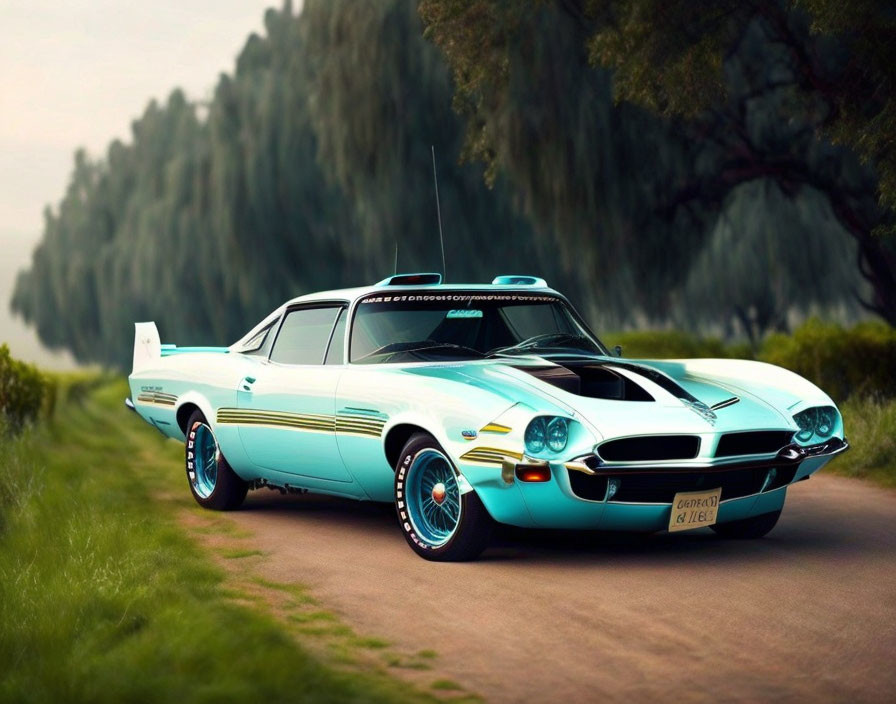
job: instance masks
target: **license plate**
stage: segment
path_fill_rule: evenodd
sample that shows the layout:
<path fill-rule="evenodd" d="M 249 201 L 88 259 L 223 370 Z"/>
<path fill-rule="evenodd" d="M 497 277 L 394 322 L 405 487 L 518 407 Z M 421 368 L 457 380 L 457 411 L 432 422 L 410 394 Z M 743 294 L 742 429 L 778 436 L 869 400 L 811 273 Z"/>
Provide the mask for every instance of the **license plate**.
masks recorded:
<path fill-rule="evenodd" d="M 692 492 L 682 492 L 675 494 L 670 517 L 668 529 L 671 532 L 693 529 L 712 525 L 716 523 L 721 492 L 721 488 L 711 490 Z"/>

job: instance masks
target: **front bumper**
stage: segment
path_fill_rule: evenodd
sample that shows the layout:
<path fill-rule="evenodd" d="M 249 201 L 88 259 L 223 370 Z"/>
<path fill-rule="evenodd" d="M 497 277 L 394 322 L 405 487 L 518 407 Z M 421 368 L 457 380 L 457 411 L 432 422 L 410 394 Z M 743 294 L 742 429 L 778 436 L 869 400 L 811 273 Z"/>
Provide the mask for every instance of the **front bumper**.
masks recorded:
<path fill-rule="evenodd" d="M 667 527 L 674 495 L 679 492 L 722 488 L 718 522 L 731 521 L 781 509 L 789 485 L 806 478 L 849 447 L 845 439 L 832 438 L 824 443 L 810 447 L 788 445 L 772 457 L 709 463 L 673 463 L 633 465 L 604 464 L 593 454 L 565 462 L 547 462 L 524 457 L 520 459 L 504 457 L 499 478 L 493 469 L 486 475 L 481 468 L 464 468 L 464 473 L 495 520 L 519 526 L 555 528 L 648 531 L 662 530 Z M 522 480 L 533 468 L 550 470 L 551 481 L 533 482 Z"/>

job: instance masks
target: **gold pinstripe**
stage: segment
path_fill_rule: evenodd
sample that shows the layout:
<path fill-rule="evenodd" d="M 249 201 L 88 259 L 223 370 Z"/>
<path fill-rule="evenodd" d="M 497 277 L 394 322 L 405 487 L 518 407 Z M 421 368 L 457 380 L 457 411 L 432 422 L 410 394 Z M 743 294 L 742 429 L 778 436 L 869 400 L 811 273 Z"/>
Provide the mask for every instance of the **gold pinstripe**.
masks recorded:
<path fill-rule="evenodd" d="M 249 425 L 266 426 L 313 432 L 331 432 L 380 438 L 386 420 L 378 418 L 355 415 L 337 415 L 309 414 L 230 408 L 220 408 L 217 413 L 217 423 L 222 424 Z"/>
<path fill-rule="evenodd" d="M 460 458 L 461 460 L 483 464 L 490 464 L 501 465 L 505 458 L 511 458 L 517 460 L 522 460 L 523 453 L 505 449 L 486 447 L 480 447 L 471 450 L 463 454 Z"/>
<path fill-rule="evenodd" d="M 178 397 L 175 395 L 159 392 L 142 392 L 137 397 L 137 402 L 144 404 L 150 404 L 168 406 L 175 406 Z"/>
<path fill-rule="evenodd" d="M 502 425 L 497 423 L 489 423 L 481 428 L 479 432 L 482 433 L 489 432 L 487 433 L 506 434 L 511 432 L 512 428 L 507 426 Z"/>

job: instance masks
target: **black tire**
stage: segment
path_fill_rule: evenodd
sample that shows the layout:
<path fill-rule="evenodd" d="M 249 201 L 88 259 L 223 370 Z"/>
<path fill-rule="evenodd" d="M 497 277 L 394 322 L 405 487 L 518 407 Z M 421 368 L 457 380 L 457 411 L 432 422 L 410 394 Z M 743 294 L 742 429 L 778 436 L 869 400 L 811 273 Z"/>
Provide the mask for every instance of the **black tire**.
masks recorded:
<path fill-rule="evenodd" d="M 427 540 L 424 532 L 417 529 L 411 516 L 407 502 L 406 489 L 414 483 L 413 472 L 420 471 L 418 462 L 414 460 L 427 451 L 441 454 L 456 476 L 457 471 L 444 451 L 433 437 L 422 432 L 412 436 L 405 445 L 399 458 L 395 473 L 396 510 L 401 529 L 409 545 L 419 556 L 431 561 L 469 561 L 477 558 L 489 543 L 494 525 L 493 521 L 474 490 L 459 495 L 459 514 L 455 528 L 446 542 L 435 544 Z"/>
<path fill-rule="evenodd" d="M 720 523 L 710 526 L 719 536 L 729 539 L 756 539 L 764 537 L 774 528 L 781 514 L 780 510 L 749 518 L 725 523 Z"/>
<path fill-rule="evenodd" d="M 232 469 L 224 456 L 219 450 L 216 454 L 217 462 L 216 479 L 213 490 L 206 497 L 198 492 L 195 479 L 196 473 L 194 465 L 195 453 L 196 435 L 202 425 L 214 437 L 214 433 L 202 413 L 197 410 L 191 415 L 187 425 L 185 448 L 185 467 L 190 490 L 197 503 L 205 508 L 216 510 L 234 510 L 241 506 L 248 492 L 249 484 L 238 476 Z"/>

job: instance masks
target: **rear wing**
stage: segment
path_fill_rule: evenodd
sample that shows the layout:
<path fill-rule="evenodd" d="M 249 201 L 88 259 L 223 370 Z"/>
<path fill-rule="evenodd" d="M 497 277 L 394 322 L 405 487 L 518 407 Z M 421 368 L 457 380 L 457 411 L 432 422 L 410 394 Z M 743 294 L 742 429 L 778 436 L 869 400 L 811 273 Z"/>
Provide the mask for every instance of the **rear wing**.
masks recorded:
<path fill-rule="evenodd" d="M 133 361 L 133 372 L 156 366 L 160 358 L 175 355 L 184 354 L 213 353 L 220 354 L 230 352 L 228 347 L 178 347 L 173 344 L 161 344 L 158 329 L 154 322 L 135 323 L 135 337 Z"/>
<path fill-rule="evenodd" d="M 135 323 L 135 338 L 133 360 L 133 372 L 152 366 L 161 358 L 161 344 L 158 329 L 154 322 Z"/>

